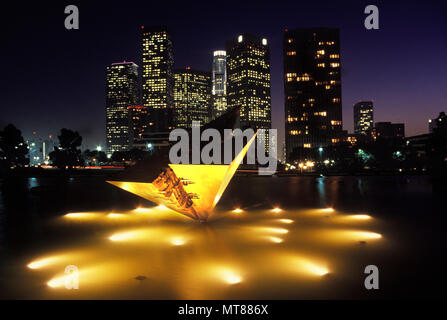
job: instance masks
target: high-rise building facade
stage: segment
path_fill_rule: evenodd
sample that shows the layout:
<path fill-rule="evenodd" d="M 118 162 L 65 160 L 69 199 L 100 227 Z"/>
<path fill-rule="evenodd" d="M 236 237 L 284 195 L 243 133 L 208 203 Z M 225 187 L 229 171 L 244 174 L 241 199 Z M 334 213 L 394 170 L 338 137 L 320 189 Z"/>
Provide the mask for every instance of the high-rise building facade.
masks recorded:
<path fill-rule="evenodd" d="M 175 79 L 174 96 L 175 106 L 175 126 L 179 128 L 191 128 L 192 124 L 192 121 L 201 121 L 202 125 L 210 121 L 211 94 L 211 74 L 208 72 L 197 71 L 187 67 L 186 69 L 176 70 L 174 71 Z"/>
<path fill-rule="evenodd" d="M 212 106 L 211 117 L 214 119 L 218 117 L 224 113 L 227 109 L 227 84 L 226 61 L 226 51 L 223 50 L 213 51 L 212 76 Z"/>
<path fill-rule="evenodd" d="M 132 140 L 132 144 L 141 139 L 144 133 L 153 131 L 152 128 L 155 124 L 151 121 L 149 112 L 147 107 L 138 105 L 128 106 L 128 110 L 130 119 L 131 132 Z"/>
<path fill-rule="evenodd" d="M 173 114 L 174 102 L 173 92 L 174 88 L 174 79 L 173 66 L 174 64 L 172 38 L 170 33 L 166 27 L 142 27 L 142 105 L 147 107 L 154 123 L 153 131 L 167 131 L 173 128 L 174 124 Z"/>
<path fill-rule="evenodd" d="M 106 67 L 106 134 L 107 154 L 110 155 L 116 151 L 123 151 L 128 150 L 131 144 L 131 130 L 128 106 L 137 104 L 139 100 L 138 73 L 138 66 L 132 62 L 115 63 Z"/>
<path fill-rule="evenodd" d="M 354 133 L 357 134 L 369 135 L 374 126 L 373 107 L 373 101 L 360 101 L 354 105 Z"/>
<path fill-rule="evenodd" d="M 248 34 L 240 34 L 232 40 L 227 42 L 227 98 L 228 108 L 241 107 L 240 116 L 240 125 L 241 129 L 249 128 L 258 129 L 271 129 L 271 111 L 270 54 L 267 39 Z M 268 151 L 269 138 L 267 133 L 266 140 L 266 151 Z"/>
<path fill-rule="evenodd" d="M 284 68 L 285 116 L 285 129 L 286 151 L 288 160 L 296 148 L 318 148 L 339 142 L 342 132 L 342 110 L 340 52 L 339 30 L 332 28 L 314 28 L 310 29 L 304 29 L 286 30 L 284 34 L 283 46 Z"/>

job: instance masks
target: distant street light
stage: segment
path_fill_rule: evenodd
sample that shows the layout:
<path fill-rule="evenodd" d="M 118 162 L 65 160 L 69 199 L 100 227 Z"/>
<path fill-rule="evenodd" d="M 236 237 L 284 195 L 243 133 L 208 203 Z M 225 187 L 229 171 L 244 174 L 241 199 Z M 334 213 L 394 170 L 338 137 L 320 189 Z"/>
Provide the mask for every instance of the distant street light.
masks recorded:
<path fill-rule="evenodd" d="M 96 148 L 96 149 L 98 152 L 103 150 L 102 149 L 102 148 L 99 144 Z"/>

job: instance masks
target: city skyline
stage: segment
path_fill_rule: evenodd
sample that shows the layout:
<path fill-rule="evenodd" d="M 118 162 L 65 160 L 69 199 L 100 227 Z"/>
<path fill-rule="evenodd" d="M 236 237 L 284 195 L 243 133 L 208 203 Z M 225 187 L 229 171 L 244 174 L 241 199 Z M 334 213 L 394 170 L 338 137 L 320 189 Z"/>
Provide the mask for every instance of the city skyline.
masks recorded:
<path fill-rule="evenodd" d="M 133 61 L 140 66 L 139 35 L 138 28 L 149 20 L 151 25 L 161 24 L 166 25 L 172 30 L 174 41 L 175 68 L 182 68 L 189 65 L 193 68 L 206 71 L 211 70 L 212 52 L 222 48 L 226 40 L 244 32 L 262 34 L 269 41 L 271 54 L 272 88 L 272 127 L 277 128 L 281 140 L 284 134 L 282 56 L 281 38 L 284 28 L 323 26 L 340 27 L 341 46 L 343 119 L 343 130 L 353 131 L 353 104 L 361 100 L 374 100 L 376 121 L 405 122 L 407 135 L 426 133 L 428 119 L 434 118 L 444 109 L 447 98 L 442 88 L 442 76 L 447 70 L 441 59 L 447 48 L 439 41 L 446 20 L 438 19 L 440 5 L 434 4 L 420 8 L 416 5 L 381 4 L 380 30 L 368 31 L 363 27 L 364 3 L 352 4 L 341 12 L 342 3 L 322 6 L 289 4 L 290 10 L 276 8 L 272 12 L 266 3 L 259 3 L 257 9 L 248 15 L 247 20 L 254 24 L 240 22 L 214 27 L 206 20 L 212 30 L 200 30 L 199 25 L 184 26 L 186 20 L 178 19 L 178 14 L 156 18 L 148 12 L 136 12 L 116 26 L 104 25 L 112 31 L 114 41 L 94 39 L 96 34 L 102 31 L 103 27 L 93 21 L 100 9 L 92 4 L 81 6 L 81 24 L 79 33 L 64 30 L 55 9 L 51 9 L 42 16 L 47 18 L 45 32 L 60 40 L 52 58 L 52 67 L 38 84 L 29 72 L 40 72 L 39 63 L 30 68 L 20 65 L 13 65 L 17 70 L 6 85 L 6 105 L 14 103 L 15 108 L 6 108 L 1 119 L 1 126 L 11 122 L 17 125 L 28 138 L 35 130 L 40 135 L 56 134 L 63 126 L 79 131 L 86 141 L 82 148 L 92 148 L 98 144 L 105 144 L 104 129 L 104 66 L 119 61 Z M 30 62 L 49 56 L 45 43 L 49 40 L 41 34 L 28 45 L 35 50 Z M 406 21 L 416 14 L 424 16 L 424 23 L 409 26 Z M 24 95 L 13 95 L 19 78 L 27 89 Z M 7 41 L 11 44 L 24 29 L 19 27 Z M 10 44 L 6 54 L 7 59 L 17 54 Z M 120 11 L 115 7 L 110 14 L 115 17 Z M 230 20 L 236 20 L 241 13 L 230 15 Z M 389 12 L 401 12 L 399 20 Z M 27 112 L 31 116 L 23 119 L 21 111 Z M 14 27 L 15 23 L 6 17 L 5 21 Z M 417 49 L 414 44 L 414 37 L 420 40 Z M 92 32 L 91 37 L 81 39 L 87 32 Z M 404 48 L 406 53 L 403 57 L 398 53 Z M 6 72 L 11 71 L 11 66 L 6 66 Z M 222 15 L 228 14 L 229 9 L 225 9 Z M 250 7 L 244 4 L 241 9 Z M 59 109 L 63 104 L 64 112 Z M 424 64 L 416 63 L 423 60 Z"/>

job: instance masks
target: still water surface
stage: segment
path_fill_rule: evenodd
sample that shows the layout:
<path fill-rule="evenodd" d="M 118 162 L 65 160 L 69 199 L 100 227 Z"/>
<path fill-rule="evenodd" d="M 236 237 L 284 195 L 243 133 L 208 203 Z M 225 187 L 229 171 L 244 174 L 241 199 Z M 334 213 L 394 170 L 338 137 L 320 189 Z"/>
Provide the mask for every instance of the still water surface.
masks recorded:
<path fill-rule="evenodd" d="M 443 276 L 446 245 L 443 232 L 445 228 L 445 189 L 428 177 L 236 177 L 229 186 L 210 221 L 202 224 L 162 207 L 154 207 L 151 203 L 105 183 L 103 177 L 81 177 L 67 178 L 45 177 L 0 180 L 0 258 L 0 298 L 65 299 L 251 299 L 440 297 L 438 289 L 447 284 Z M 364 268 L 371 264 L 378 265 L 380 272 L 380 290 L 369 291 L 364 288 Z M 78 268 L 79 290 L 67 290 L 65 269 L 69 264 Z"/>

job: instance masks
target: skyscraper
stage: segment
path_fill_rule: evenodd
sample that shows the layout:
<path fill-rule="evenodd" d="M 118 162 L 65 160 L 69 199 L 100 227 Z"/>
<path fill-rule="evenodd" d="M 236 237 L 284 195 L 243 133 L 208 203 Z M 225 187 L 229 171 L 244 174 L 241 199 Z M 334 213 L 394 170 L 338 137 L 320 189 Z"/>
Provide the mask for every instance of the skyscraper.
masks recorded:
<path fill-rule="evenodd" d="M 227 84 L 226 61 L 226 51 L 219 50 L 213 52 L 212 75 L 212 106 L 211 117 L 214 119 L 218 117 L 224 113 L 227 109 Z"/>
<path fill-rule="evenodd" d="M 271 129 L 271 106 L 270 83 L 270 54 L 267 39 L 248 34 L 241 34 L 232 40 L 227 42 L 227 96 L 228 108 L 241 107 L 240 116 L 240 127 L 243 129 L 247 128 L 260 129 Z M 267 134 L 266 138 L 266 152 L 268 149 L 268 144 L 269 140 Z"/>
<path fill-rule="evenodd" d="M 287 159 L 290 160 L 292 152 L 298 148 L 318 148 L 339 142 L 342 131 L 342 107 L 341 98 L 340 49 L 339 30 L 330 28 L 314 28 L 310 29 L 304 29 L 286 30 L 284 34 L 283 46 L 284 68 L 285 116 L 285 134 Z"/>
<path fill-rule="evenodd" d="M 149 112 L 154 123 L 153 130 L 158 131 L 166 131 L 172 129 L 174 124 L 173 114 L 174 102 L 173 94 L 174 84 L 173 63 L 174 65 L 172 39 L 170 34 L 166 27 L 143 27 L 142 28 L 142 102 L 143 106 L 148 107 Z"/>
<path fill-rule="evenodd" d="M 131 132 L 128 106 L 137 104 L 139 99 L 138 78 L 138 67 L 134 62 L 125 62 L 115 63 L 106 67 L 106 134 L 107 154 L 110 155 L 116 151 L 125 151 L 130 147 L 131 141 Z"/>
<path fill-rule="evenodd" d="M 211 90 L 211 73 L 193 70 L 188 67 L 184 69 L 174 71 L 175 77 L 175 81 L 174 94 L 176 127 L 185 128 L 190 128 L 192 124 L 192 121 L 201 121 L 202 125 L 210 121 Z"/>
<path fill-rule="evenodd" d="M 138 140 L 142 138 L 143 133 L 149 132 L 153 131 L 151 127 L 155 124 L 150 121 L 150 115 L 148 111 L 148 107 L 142 106 L 133 105 L 128 107 L 128 110 L 130 118 L 131 132 L 132 140 L 132 144 Z"/>
<path fill-rule="evenodd" d="M 362 134 L 366 135 L 371 133 L 374 125 L 373 110 L 373 101 L 360 101 L 354 105 L 354 133 L 358 134 Z"/>

